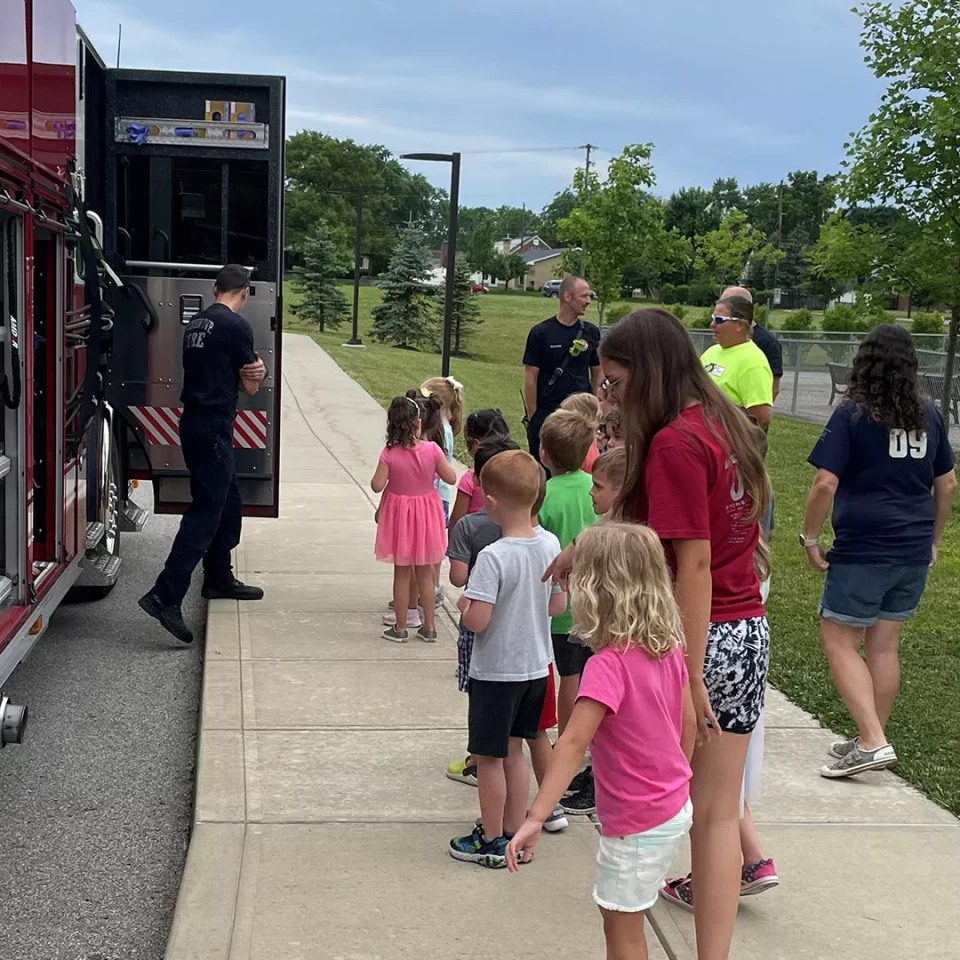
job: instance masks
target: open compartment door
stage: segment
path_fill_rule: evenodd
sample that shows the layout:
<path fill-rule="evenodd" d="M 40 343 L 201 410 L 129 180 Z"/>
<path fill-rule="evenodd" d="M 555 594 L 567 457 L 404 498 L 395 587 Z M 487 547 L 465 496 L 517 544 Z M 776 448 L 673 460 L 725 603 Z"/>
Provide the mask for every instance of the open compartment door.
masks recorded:
<path fill-rule="evenodd" d="M 234 444 L 245 515 L 276 516 L 279 510 L 280 395 L 282 358 L 283 80 L 279 78 L 236 77 L 132 71 L 107 71 L 108 186 L 105 249 L 127 289 L 114 292 L 111 303 L 116 312 L 107 396 L 124 421 L 132 476 L 153 481 L 157 512 L 178 513 L 190 502 L 189 477 L 183 462 L 179 433 L 183 333 L 190 320 L 213 302 L 213 282 L 224 263 L 237 263 L 251 270 L 250 298 L 243 314 L 254 330 L 255 348 L 270 372 L 256 397 L 241 394 L 234 429 Z M 205 119 L 210 103 L 227 109 L 240 103 L 257 122 L 234 123 Z"/>

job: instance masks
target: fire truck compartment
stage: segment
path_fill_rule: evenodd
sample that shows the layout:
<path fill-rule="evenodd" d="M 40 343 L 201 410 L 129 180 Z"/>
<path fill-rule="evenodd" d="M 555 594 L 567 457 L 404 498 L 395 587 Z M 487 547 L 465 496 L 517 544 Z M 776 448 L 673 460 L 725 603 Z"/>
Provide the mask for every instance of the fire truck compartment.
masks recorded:
<path fill-rule="evenodd" d="M 246 514 L 271 517 L 278 511 L 280 342 L 282 323 L 284 84 L 282 78 L 107 70 L 105 108 L 106 199 L 104 209 L 104 251 L 125 284 L 139 286 L 154 307 L 155 321 L 147 322 L 137 304 L 118 296 L 112 358 L 106 395 L 128 426 L 132 475 L 152 478 L 159 512 L 180 512 L 189 501 L 189 481 L 179 443 L 182 339 L 185 326 L 196 313 L 213 303 L 213 281 L 221 265 L 237 262 L 252 271 L 250 297 L 244 315 L 254 329 L 255 347 L 270 372 L 257 397 L 242 396 L 233 437 Z M 237 103 L 257 121 L 238 123 L 223 117 L 224 110 Z"/>

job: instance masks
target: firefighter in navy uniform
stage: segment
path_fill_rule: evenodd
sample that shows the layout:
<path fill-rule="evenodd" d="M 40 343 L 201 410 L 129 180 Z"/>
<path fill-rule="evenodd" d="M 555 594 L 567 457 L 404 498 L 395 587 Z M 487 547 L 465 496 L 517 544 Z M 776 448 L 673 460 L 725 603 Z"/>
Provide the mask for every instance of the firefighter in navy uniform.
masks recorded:
<path fill-rule="evenodd" d="M 233 432 L 239 389 L 252 396 L 257 393 L 267 371 L 254 349 L 254 336 L 250 324 L 239 314 L 248 300 L 249 272 L 239 265 L 227 265 L 218 273 L 214 288 L 215 303 L 194 317 L 186 328 L 183 343 L 183 382 L 180 436 L 185 464 L 190 473 L 191 503 L 184 515 L 166 564 L 153 589 L 139 600 L 140 607 L 183 643 L 191 643 L 194 636 L 183 620 L 181 605 L 198 562 L 203 562 L 204 578 L 202 596 L 207 599 L 258 600 L 264 595 L 262 589 L 241 583 L 232 573 L 231 552 L 241 540 L 242 508 L 233 448 Z"/>

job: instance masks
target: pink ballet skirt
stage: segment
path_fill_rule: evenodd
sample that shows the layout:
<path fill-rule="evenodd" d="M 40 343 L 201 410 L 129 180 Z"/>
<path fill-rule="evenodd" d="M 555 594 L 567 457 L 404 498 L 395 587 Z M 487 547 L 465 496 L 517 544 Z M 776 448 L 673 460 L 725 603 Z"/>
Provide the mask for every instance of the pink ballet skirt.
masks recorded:
<path fill-rule="evenodd" d="M 446 554 L 447 533 L 442 502 L 439 493 L 433 485 L 437 460 L 445 455 L 435 443 L 423 443 L 415 448 L 394 447 L 385 449 L 380 460 L 390 466 L 390 472 L 387 487 L 381 499 L 375 546 L 376 560 L 400 566 L 425 566 L 440 563 Z"/>

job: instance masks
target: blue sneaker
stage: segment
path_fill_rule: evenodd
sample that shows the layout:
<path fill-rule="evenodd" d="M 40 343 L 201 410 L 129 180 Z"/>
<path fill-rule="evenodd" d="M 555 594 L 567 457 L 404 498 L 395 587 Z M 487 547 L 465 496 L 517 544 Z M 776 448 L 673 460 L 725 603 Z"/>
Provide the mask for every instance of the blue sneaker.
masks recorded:
<path fill-rule="evenodd" d="M 500 869 L 506 867 L 506 849 L 508 841 L 504 836 L 488 841 L 484 839 L 482 826 L 478 824 L 470 835 L 452 838 L 449 845 L 449 853 L 455 859 L 465 862 L 475 863 L 491 869 Z"/>

